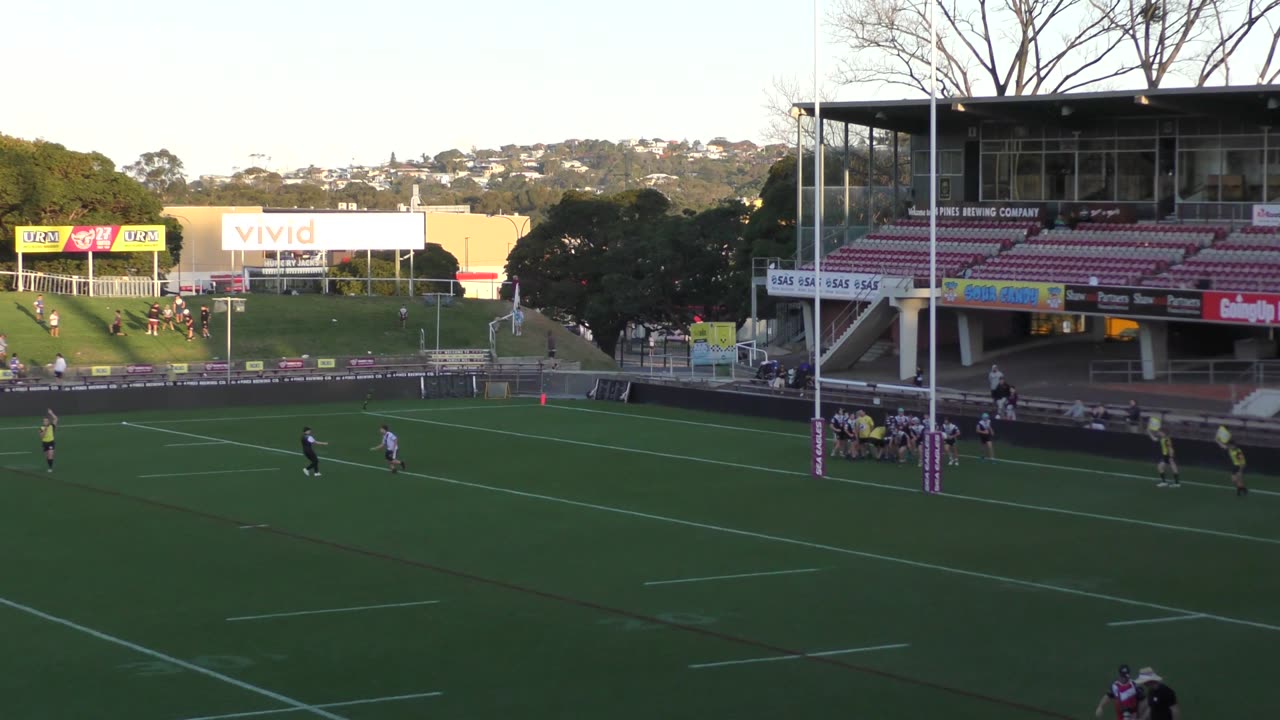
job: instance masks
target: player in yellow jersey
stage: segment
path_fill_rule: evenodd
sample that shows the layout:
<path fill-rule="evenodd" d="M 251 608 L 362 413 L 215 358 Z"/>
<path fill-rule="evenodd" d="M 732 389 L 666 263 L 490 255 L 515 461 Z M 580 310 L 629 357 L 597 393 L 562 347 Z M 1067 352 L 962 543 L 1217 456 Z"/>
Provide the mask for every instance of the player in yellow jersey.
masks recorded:
<path fill-rule="evenodd" d="M 1160 459 L 1157 465 L 1160 480 L 1156 487 L 1180 487 L 1179 471 L 1175 457 L 1173 441 L 1167 433 L 1161 430 L 1153 434 L 1153 439 L 1158 443 L 1160 451 Z M 1173 479 L 1172 483 L 1168 482 L 1166 472 L 1171 470 Z"/>
<path fill-rule="evenodd" d="M 43 418 L 41 427 L 39 431 L 42 448 L 44 454 L 48 465 L 47 472 L 52 473 L 54 464 L 55 452 L 55 437 L 58 417 L 51 409 L 47 409 L 47 415 Z"/>
<path fill-rule="evenodd" d="M 1244 485 L 1242 477 L 1246 467 L 1246 460 L 1243 450 L 1233 442 L 1228 442 L 1227 445 L 1228 454 L 1231 462 L 1232 470 L 1231 480 L 1236 489 L 1237 496 L 1244 496 L 1248 494 L 1248 488 Z"/>

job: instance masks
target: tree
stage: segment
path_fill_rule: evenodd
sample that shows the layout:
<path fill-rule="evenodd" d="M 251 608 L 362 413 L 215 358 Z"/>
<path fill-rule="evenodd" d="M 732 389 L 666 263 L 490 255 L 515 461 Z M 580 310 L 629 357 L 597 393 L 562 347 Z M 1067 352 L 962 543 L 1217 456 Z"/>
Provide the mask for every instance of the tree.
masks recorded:
<path fill-rule="evenodd" d="M 442 245 L 434 243 L 428 243 L 424 251 L 418 253 L 414 259 L 414 277 L 439 280 L 455 278 L 460 266 L 456 257 L 444 249 Z M 442 293 L 449 292 L 451 287 L 454 294 L 463 295 L 463 288 L 461 284 L 456 283 L 432 282 L 421 292 L 431 292 Z"/>
<path fill-rule="evenodd" d="M 396 152 L 392 151 L 390 156 L 389 163 L 389 167 L 393 169 L 400 167 L 396 157 Z"/>
<path fill-rule="evenodd" d="M 140 183 L 119 171 L 110 159 L 98 153 L 73 152 L 60 145 L 41 141 L 30 142 L 0 135 L 0 262 L 14 259 L 13 227 L 19 225 L 165 224 L 160 200 Z M 94 258 L 99 274 L 106 275 L 131 271 L 149 275 L 153 263 L 147 253 L 115 253 Z M 78 256 L 51 254 L 41 257 L 31 256 L 27 260 L 30 266 L 53 272 L 84 274 L 85 261 Z M 180 253 L 181 233 L 168 235 L 169 250 Z M 159 258 L 164 268 L 173 266 L 172 257 L 165 251 Z"/>
<path fill-rule="evenodd" d="M 186 188 L 183 162 L 175 155 L 166 149 L 143 153 L 137 161 L 123 168 L 124 172 L 152 192 L 164 199 L 174 196 Z"/>
<path fill-rule="evenodd" d="M 1122 39 L 1107 16 L 1122 0 L 939 0 L 937 24 L 937 75 L 940 94 L 947 96 L 1014 95 L 1068 92 L 1123 75 L 1133 70 L 1133 63 L 1119 58 L 1115 51 Z M 837 38 L 848 47 L 848 56 L 838 62 L 837 77 L 844 84 L 876 83 L 905 86 L 924 93 L 929 93 L 930 37 L 927 0 L 840 0 L 831 20 Z"/>

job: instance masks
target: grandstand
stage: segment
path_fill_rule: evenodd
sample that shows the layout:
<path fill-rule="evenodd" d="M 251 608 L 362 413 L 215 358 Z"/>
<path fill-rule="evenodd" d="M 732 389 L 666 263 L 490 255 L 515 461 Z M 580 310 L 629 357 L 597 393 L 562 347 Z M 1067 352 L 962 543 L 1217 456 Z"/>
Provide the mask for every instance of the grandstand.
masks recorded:
<path fill-rule="evenodd" d="M 911 377 L 920 341 L 915 314 L 929 303 L 929 286 L 952 288 L 939 294 L 939 345 L 956 347 L 965 366 L 983 362 L 986 342 L 1009 346 L 1039 338 L 1080 333 L 1095 341 L 1136 339 L 1146 380 L 1156 379 L 1171 358 L 1170 336 L 1201 338 L 1187 347 L 1200 358 L 1264 359 L 1277 353 L 1270 330 L 1280 323 L 1280 186 L 1269 129 L 1280 126 L 1280 85 L 1019 97 L 947 98 L 937 106 L 937 188 L 929 175 L 929 101 L 923 100 L 824 103 L 822 128 L 813 126 L 811 104 L 797 104 L 800 139 L 821 137 L 830 169 L 858 154 L 874 169 L 858 187 L 857 173 L 843 172 L 844 184 L 823 188 L 823 273 L 856 275 L 882 290 L 877 298 L 834 294 L 824 303 L 822 327 L 813 330 L 811 302 L 804 306 L 810 348 L 818 343 L 825 370 L 846 369 L 878 342 L 892 341 L 899 352 L 901 378 Z M 815 187 L 800 188 L 796 271 L 812 270 Z M 928 208 L 933 190 L 938 193 L 937 277 L 930 281 Z M 806 301 L 802 293 L 771 285 L 771 293 Z M 797 153 L 802 167 L 812 162 L 811 143 Z M 1213 293 L 1238 293 L 1228 301 Z"/>

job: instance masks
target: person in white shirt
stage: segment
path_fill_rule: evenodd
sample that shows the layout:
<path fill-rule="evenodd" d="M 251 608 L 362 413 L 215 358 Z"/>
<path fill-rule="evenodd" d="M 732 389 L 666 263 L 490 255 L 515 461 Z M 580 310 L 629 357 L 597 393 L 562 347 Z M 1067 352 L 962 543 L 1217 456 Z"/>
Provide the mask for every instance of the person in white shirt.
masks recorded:
<path fill-rule="evenodd" d="M 390 472 L 395 473 L 401 470 L 407 469 L 405 462 L 398 455 L 398 437 L 392 432 L 386 424 L 382 424 L 379 429 L 381 436 L 381 440 L 380 444 L 370 449 L 375 451 L 381 449 L 385 451 L 384 453 Z"/>
<path fill-rule="evenodd" d="M 67 363 L 65 358 L 61 353 L 57 353 L 53 366 L 53 371 L 56 378 L 62 379 L 67 369 Z"/>

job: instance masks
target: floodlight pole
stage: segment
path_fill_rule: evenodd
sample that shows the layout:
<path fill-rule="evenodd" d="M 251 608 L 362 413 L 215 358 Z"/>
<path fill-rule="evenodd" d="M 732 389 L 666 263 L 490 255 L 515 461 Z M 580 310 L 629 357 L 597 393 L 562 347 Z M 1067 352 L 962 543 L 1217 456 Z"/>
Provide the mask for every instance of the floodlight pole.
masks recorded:
<path fill-rule="evenodd" d="M 937 43 L 936 23 L 937 0 L 930 0 L 929 11 L 930 43 L 930 179 L 929 248 L 930 279 L 929 284 L 929 415 L 927 430 L 936 431 L 938 426 L 936 414 L 937 324 L 938 279 L 937 274 L 937 192 L 938 188 L 937 161 Z"/>
<path fill-rule="evenodd" d="M 814 0 L 813 37 L 815 144 L 814 249 L 813 339 L 814 353 L 814 408 L 811 426 L 811 469 L 814 476 L 823 478 L 825 458 L 825 423 L 823 419 L 821 400 L 822 329 L 821 322 L 821 264 L 822 238 L 823 150 L 820 88 L 820 36 L 821 0 Z M 797 177 L 798 184 L 802 182 L 802 177 Z"/>

